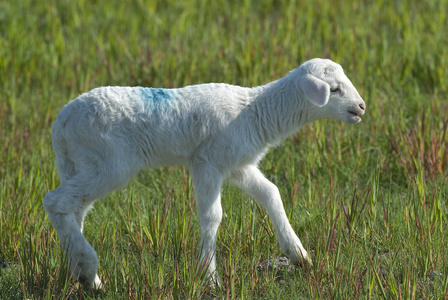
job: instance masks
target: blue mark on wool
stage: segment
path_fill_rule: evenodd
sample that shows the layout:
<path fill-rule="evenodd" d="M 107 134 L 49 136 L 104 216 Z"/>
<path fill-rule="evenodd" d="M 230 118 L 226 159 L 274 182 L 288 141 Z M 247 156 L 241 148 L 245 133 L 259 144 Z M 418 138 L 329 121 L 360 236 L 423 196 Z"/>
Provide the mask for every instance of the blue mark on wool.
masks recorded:
<path fill-rule="evenodd" d="M 155 88 L 140 88 L 141 95 L 142 97 L 145 101 L 149 101 L 155 103 L 159 103 L 172 98 L 174 93 L 170 90 L 169 89 Z"/>
<path fill-rule="evenodd" d="M 143 100 L 147 107 L 154 111 L 158 111 L 162 109 L 168 105 L 168 101 L 174 98 L 174 94 L 175 94 L 172 90 L 168 89 L 158 88 L 149 88 L 137 87 L 139 95 Z"/>

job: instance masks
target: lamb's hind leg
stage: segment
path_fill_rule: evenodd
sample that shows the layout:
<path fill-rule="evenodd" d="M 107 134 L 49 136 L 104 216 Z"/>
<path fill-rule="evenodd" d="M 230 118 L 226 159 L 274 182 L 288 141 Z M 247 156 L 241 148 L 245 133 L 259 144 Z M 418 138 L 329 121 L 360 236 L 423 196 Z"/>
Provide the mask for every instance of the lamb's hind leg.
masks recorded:
<path fill-rule="evenodd" d="M 63 248 L 69 258 L 70 270 L 74 279 L 78 280 L 85 285 L 97 288 L 101 288 L 101 282 L 96 274 L 98 265 L 98 257 L 95 251 L 82 234 L 79 222 L 79 214 L 82 209 L 82 203 L 87 200 L 86 194 L 80 193 L 68 184 L 49 192 L 45 197 L 44 202 L 44 207 L 53 226 L 57 232 Z"/>
<path fill-rule="evenodd" d="M 91 175 L 96 173 L 89 169 L 89 172 L 79 173 L 73 177 L 65 181 L 63 185 L 50 192 L 45 196 L 44 205 L 46 211 L 53 226 L 57 232 L 64 250 L 68 255 L 70 262 L 70 270 L 73 274 L 73 278 L 78 280 L 85 285 L 95 288 L 100 288 L 102 285 L 100 280 L 96 274 L 98 265 L 98 257 L 95 251 L 82 234 L 82 222 L 87 211 L 94 201 L 105 196 L 111 191 L 120 187 L 127 183 L 128 179 L 110 170 L 94 177 Z"/>
<path fill-rule="evenodd" d="M 311 261 L 299 238 L 298 238 L 290 224 L 284 209 L 279 192 L 277 187 L 267 179 L 263 175 L 256 166 L 249 165 L 233 173 L 230 178 L 232 183 L 246 191 L 251 196 L 255 198 L 264 209 L 266 209 L 271 220 L 278 237 L 279 243 L 283 251 L 293 263 L 300 263 L 305 262 L 311 264 Z"/>

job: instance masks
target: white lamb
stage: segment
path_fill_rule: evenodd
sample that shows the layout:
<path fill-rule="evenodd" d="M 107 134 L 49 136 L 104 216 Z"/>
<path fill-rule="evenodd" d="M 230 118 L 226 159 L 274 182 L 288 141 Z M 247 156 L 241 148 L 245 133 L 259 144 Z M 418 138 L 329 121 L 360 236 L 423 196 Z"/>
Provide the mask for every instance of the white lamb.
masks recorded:
<path fill-rule="evenodd" d="M 96 288 L 103 286 L 97 275 L 98 259 L 96 252 L 82 235 L 83 219 L 94 202 L 114 190 L 124 187 L 133 176 L 144 168 L 180 164 L 188 166 L 194 183 L 198 214 L 201 228 L 201 266 L 207 268 L 207 277 L 217 281 L 215 253 L 217 232 L 222 216 L 220 193 L 223 182 L 226 178 L 254 198 L 266 209 L 276 231 L 281 249 L 293 263 L 311 262 L 310 257 L 288 221 L 277 187 L 262 175 L 257 165 L 271 146 L 276 145 L 306 124 L 321 118 L 338 119 L 350 124 L 358 123 L 365 110 L 365 104 L 339 64 L 327 59 L 313 59 L 306 62 L 283 78 L 262 86 L 251 88 L 213 83 L 196 85 L 175 89 L 164 89 L 133 87 L 101 87 L 81 95 L 63 108 L 52 128 L 52 140 L 60 176 L 61 186 L 48 193 L 44 200 L 44 207 L 59 236 L 63 248 L 69 255 L 74 278 L 86 285 Z"/>

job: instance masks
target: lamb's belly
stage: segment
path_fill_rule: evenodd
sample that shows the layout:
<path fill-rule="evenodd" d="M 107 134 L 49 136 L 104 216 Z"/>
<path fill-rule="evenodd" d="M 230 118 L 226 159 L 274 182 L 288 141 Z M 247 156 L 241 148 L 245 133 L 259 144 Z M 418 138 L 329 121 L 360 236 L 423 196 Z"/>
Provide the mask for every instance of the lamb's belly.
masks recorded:
<path fill-rule="evenodd" d="M 156 135 L 152 138 L 150 142 L 146 144 L 146 148 L 141 151 L 145 159 L 146 165 L 148 167 L 157 167 L 177 165 L 186 164 L 194 148 L 192 145 L 186 142 L 177 136 L 166 136 L 162 138 Z"/>
<path fill-rule="evenodd" d="M 147 167 L 152 168 L 160 167 L 177 165 L 181 165 L 186 164 L 188 160 L 187 156 L 179 153 L 165 152 L 160 152 L 150 156 L 147 161 Z"/>

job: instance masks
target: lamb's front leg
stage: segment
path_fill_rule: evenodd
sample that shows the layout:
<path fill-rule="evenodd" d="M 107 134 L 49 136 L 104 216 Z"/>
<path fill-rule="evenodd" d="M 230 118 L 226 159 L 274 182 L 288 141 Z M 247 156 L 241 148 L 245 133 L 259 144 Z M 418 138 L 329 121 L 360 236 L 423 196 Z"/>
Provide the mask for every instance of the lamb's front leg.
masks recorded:
<path fill-rule="evenodd" d="M 264 209 L 266 209 L 271 220 L 278 237 L 279 243 L 282 250 L 288 257 L 292 263 L 298 264 L 304 262 L 310 264 L 312 264 L 310 257 L 292 228 L 286 215 L 278 188 L 266 178 L 264 176 L 256 166 L 250 165 L 243 168 L 233 173 L 230 180 L 236 185 L 246 191 L 251 197 L 255 198 Z"/>
<path fill-rule="evenodd" d="M 215 252 L 216 248 L 217 232 L 219 226 L 222 218 L 222 211 L 220 193 L 222 182 L 222 176 L 216 169 L 206 166 L 191 168 L 191 173 L 195 189 L 198 215 L 200 221 L 201 233 L 201 243 L 200 247 L 201 255 L 198 271 L 201 272 L 205 271 L 206 276 L 215 284 L 219 284 L 219 277 L 216 268 L 216 256 Z"/>

